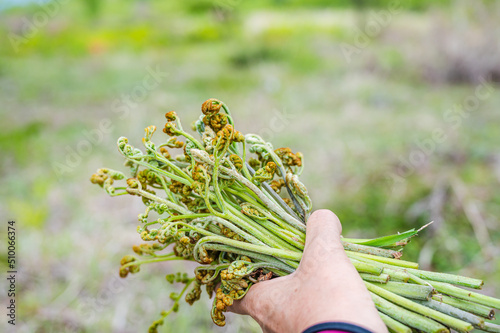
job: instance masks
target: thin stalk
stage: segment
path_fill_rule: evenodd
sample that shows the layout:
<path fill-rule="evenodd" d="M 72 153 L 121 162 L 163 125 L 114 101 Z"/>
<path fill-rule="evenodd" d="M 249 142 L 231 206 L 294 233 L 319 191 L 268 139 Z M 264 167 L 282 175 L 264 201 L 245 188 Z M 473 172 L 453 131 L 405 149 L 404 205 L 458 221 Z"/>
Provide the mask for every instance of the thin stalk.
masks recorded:
<path fill-rule="evenodd" d="M 168 219 L 169 221 L 173 221 L 181 219 L 195 219 L 207 217 L 210 217 L 211 215 L 207 213 L 196 213 L 191 214 L 175 215 L 170 216 Z"/>
<path fill-rule="evenodd" d="M 426 286 L 430 286 L 432 289 L 432 285 L 429 282 L 428 280 L 424 280 L 408 272 L 405 272 L 409 275 L 410 279 L 410 282 L 412 282 L 419 285 Z"/>
<path fill-rule="evenodd" d="M 253 199 L 252 203 L 257 202 L 262 205 L 264 205 L 257 195 L 253 192 L 248 190 L 248 189 L 237 182 L 235 182 L 235 183 L 227 187 L 229 188 L 234 192 L 235 190 L 238 194 L 242 193 L 245 194 L 249 196 Z"/>
<path fill-rule="evenodd" d="M 307 220 L 306 212 L 303 208 L 299 203 L 296 197 L 292 191 L 289 184 L 286 179 L 286 171 L 283 165 L 282 160 L 278 157 L 274 151 L 267 143 L 260 139 L 261 143 L 255 143 L 254 146 L 258 146 L 267 151 L 267 152 L 273 161 L 277 166 L 277 168 L 282 177 L 285 182 L 285 186 L 290 197 L 299 214 L 303 218 L 298 219 L 304 222 L 306 218 Z"/>
<path fill-rule="evenodd" d="M 221 106 L 222 108 L 225 112 L 228 117 L 227 117 L 230 124 L 234 126 L 234 121 L 233 121 L 231 113 L 227 105 L 223 102 L 221 102 Z"/>
<path fill-rule="evenodd" d="M 196 145 L 198 149 L 202 149 L 203 150 L 204 148 L 202 144 L 192 136 L 183 130 L 181 124 L 180 126 L 180 122 L 177 122 L 178 126 L 179 124 L 179 129 L 181 133 L 181 135 L 192 142 Z"/>
<path fill-rule="evenodd" d="M 209 195 L 212 200 L 215 199 L 215 195 L 213 193 L 209 193 L 205 198 L 206 205 L 207 205 L 211 213 L 215 216 L 223 219 L 228 220 L 247 231 L 248 233 L 256 238 L 265 245 L 270 246 L 276 248 L 280 248 L 280 243 L 276 242 L 275 238 L 270 238 L 272 235 L 259 225 L 252 220 L 244 218 L 243 219 L 233 214 L 228 213 L 224 214 L 217 211 L 211 207 L 208 196 Z M 231 206 L 226 203 L 225 204 L 231 211 Z"/>
<path fill-rule="evenodd" d="M 462 289 L 453 285 L 434 281 L 430 282 L 437 291 L 462 299 L 467 300 L 483 305 L 497 309 L 500 309 L 500 299 L 498 299 L 471 291 Z"/>
<path fill-rule="evenodd" d="M 401 281 L 406 282 L 410 281 L 422 285 L 427 286 L 431 286 L 429 282 L 419 278 L 407 272 L 407 268 L 398 267 L 384 263 L 362 257 L 356 255 L 356 253 L 350 251 L 346 251 L 347 256 L 366 263 L 369 264 L 374 265 L 383 269 L 383 272 L 389 274 L 391 278 L 397 281 Z"/>
<path fill-rule="evenodd" d="M 130 193 L 137 194 L 151 200 L 164 204 L 168 207 L 180 213 L 185 214 L 194 214 L 194 213 L 188 210 L 183 207 L 172 202 L 166 200 L 150 193 L 140 189 L 130 188 L 126 190 Z"/>
<path fill-rule="evenodd" d="M 424 332 L 435 333 L 449 333 L 449 330 L 444 326 L 439 323 L 420 314 L 410 311 L 395 304 L 383 298 L 372 292 L 370 292 L 372 299 L 375 304 L 376 308 L 381 312 L 389 316 L 399 322 L 417 329 Z"/>
<path fill-rule="evenodd" d="M 447 304 L 463 310 L 477 315 L 491 320 L 494 319 L 495 312 L 492 308 L 469 301 L 450 297 L 445 295 L 436 295 L 432 296 L 433 300 Z"/>
<path fill-rule="evenodd" d="M 281 229 L 277 226 L 271 222 L 267 220 L 262 220 L 264 221 L 260 221 L 260 224 L 270 231 L 275 235 L 279 237 L 285 241 L 295 249 L 304 250 L 305 244 L 297 239 L 295 235 L 286 230 Z"/>
<path fill-rule="evenodd" d="M 109 193 L 108 191 L 108 195 L 112 197 L 120 196 L 122 195 L 126 195 L 129 193 L 125 191 L 124 192 L 114 193 Z M 121 190 L 121 188 L 119 189 L 120 188 L 115 188 L 115 190 Z"/>
<path fill-rule="evenodd" d="M 266 191 L 280 206 L 283 209 L 289 214 L 298 220 L 302 220 L 301 219 L 283 200 L 270 186 L 269 184 L 265 183 L 263 183 L 263 187 Z M 246 169 L 247 168 L 250 172 L 251 176 L 252 176 L 256 173 L 255 172 L 252 167 L 247 163 L 249 162 L 245 162 Z M 247 177 L 250 178 L 252 177 Z"/>
<path fill-rule="evenodd" d="M 412 331 L 410 328 L 396 320 L 379 311 L 379 315 L 390 331 L 396 333 L 411 333 Z"/>
<path fill-rule="evenodd" d="M 212 224 L 210 224 L 207 226 L 207 230 L 209 230 L 209 231 L 218 235 L 222 235 L 222 232 L 220 227 L 216 225 Z"/>
<path fill-rule="evenodd" d="M 163 188 L 169 199 L 173 202 L 177 204 L 179 204 L 179 202 L 178 200 L 173 193 L 169 190 L 165 180 L 164 177 L 165 176 L 159 175 L 158 176 L 161 182 Z"/>
<path fill-rule="evenodd" d="M 388 291 L 373 284 L 365 281 L 365 285 L 367 286 L 368 290 L 392 302 L 409 310 L 419 313 L 437 321 L 460 332 L 468 332 L 473 330 L 473 326 L 469 323 L 463 321 L 452 317 L 435 310 L 431 309 Z"/>
<path fill-rule="evenodd" d="M 281 271 L 282 270 L 272 269 L 274 268 L 270 268 L 267 270 L 271 271 L 271 272 L 279 277 L 285 276 L 290 274 L 289 273 Z"/>
<path fill-rule="evenodd" d="M 341 239 L 341 242 L 344 247 L 345 250 L 350 251 L 378 256 L 380 256 L 390 258 L 398 258 L 402 256 L 401 252 L 379 248 L 375 247 L 362 245 L 346 242 L 346 241 Z"/>
<path fill-rule="evenodd" d="M 274 191 L 268 183 L 262 183 L 262 186 L 267 193 L 279 204 L 281 208 L 282 208 L 289 214 L 296 219 L 300 221 L 302 221 L 302 220 L 292 208 L 283 200 L 279 194 Z"/>
<path fill-rule="evenodd" d="M 500 333 L 500 325 L 498 325 L 486 322 L 484 325 L 485 326 L 481 329 L 484 331 L 494 333 Z"/>
<path fill-rule="evenodd" d="M 475 315 L 454 307 L 450 305 L 439 302 L 432 300 L 425 301 L 417 300 L 418 303 L 438 311 L 470 323 L 476 327 L 483 328 L 485 323 L 483 319 Z"/>
<path fill-rule="evenodd" d="M 248 179 L 252 179 L 250 178 L 254 175 L 250 174 L 248 167 L 250 167 L 246 161 L 246 143 L 245 139 L 242 143 L 242 161 L 244 161 L 242 168 L 242 172 L 244 176 Z"/>
<path fill-rule="evenodd" d="M 177 256 L 171 257 L 158 257 L 160 256 L 149 259 L 136 261 L 134 261 L 121 266 L 121 268 L 125 268 L 131 266 L 140 265 L 157 262 L 170 261 L 181 260 L 192 261 L 192 259 L 190 259 L 182 257 L 175 257 Z"/>
<path fill-rule="evenodd" d="M 295 271 L 296 268 L 298 268 L 298 264 L 294 267 L 284 263 L 278 259 L 271 256 L 265 255 L 257 252 L 249 251 L 241 249 L 226 245 L 218 244 L 206 244 L 204 246 L 206 250 L 213 250 L 233 253 L 250 257 L 258 260 L 263 262 L 267 262 L 275 264 L 279 264 L 283 265 L 282 270 L 289 274 Z"/>
<path fill-rule="evenodd" d="M 191 186 L 191 185 L 193 181 L 182 177 L 172 173 L 166 171 L 157 167 L 153 166 L 149 163 L 134 159 L 135 158 L 126 157 L 127 159 L 132 161 L 132 162 L 143 166 L 149 169 L 156 171 L 157 173 L 167 177 L 178 181 L 186 185 Z M 146 156 L 142 156 L 140 157 L 144 157 Z"/>
<path fill-rule="evenodd" d="M 293 236 L 298 239 L 301 240 L 301 244 L 305 244 L 305 230 L 302 232 L 285 223 L 278 218 L 275 217 L 270 214 L 266 216 L 269 218 L 267 219 L 271 221 L 276 225 L 280 227 L 280 230 L 282 230 Z"/>
<path fill-rule="evenodd" d="M 258 245 L 265 245 L 265 243 L 264 243 L 252 235 L 248 233 L 237 227 L 237 226 L 226 220 L 218 217 L 216 216 L 205 216 L 207 217 L 198 218 L 192 221 L 192 223 L 197 222 L 202 222 L 219 223 L 236 233 L 249 242 Z"/>
<path fill-rule="evenodd" d="M 456 275 L 444 273 L 424 271 L 415 269 L 408 269 L 409 272 L 423 279 L 441 282 L 459 285 L 467 287 L 476 289 L 480 289 L 484 283 L 482 280 L 478 279 L 472 278 Z"/>
<path fill-rule="evenodd" d="M 264 214 L 268 214 L 269 220 L 276 221 L 280 222 L 279 226 L 282 226 L 282 229 L 273 223 L 267 220 L 259 220 L 255 222 L 260 225 L 280 239 L 281 239 L 292 246 L 287 248 L 292 250 L 297 249 L 303 250 L 305 242 L 305 236 L 297 235 L 298 231 L 287 224 L 282 222 L 278 219 L 275 218 L 271 215 L 263 208 L 261 208 Z M 238 204 L 234 203 L 224 194 L 224 198 L 228 200 L 225 201 L 234 208 L 233 214 L 237 211 L 242 217 L 244 216 L 248 219 L 254 221 L 251 217 L 245 214 L 241 214 L 241 208 Z"/>
<path fill-rule="evenodd" d="M 184 222 L 172 222 L 168 224 L 168 226 L 163 230 L 168 231 L 173 227 L 177 226 L 181 226 L 185 227 L 184 230 L 194 231 L 205 236 L 216 236 L 215 234 L 207 230 L 200 228 L 197 227 Z"/>
<path fill-rule="evenodd" d="M 373 265 L 350 258 L 351 262 L 359 273 L 366 273 L 374 275 L 378 275 L 377 276 L 381 274 L 383 270 L 384 269 Z"/>
<path fill-rule="evenodd" d="M 229 186 L 224 189 L 224 190 L 239 198 L 243 202 L 248 202 L 254 205 L 259 206 L 260 206 L 260 202 L 257 201 L 259 200 L 257 197 L 253 196 L 247 192 L 245 190 L 243 187 L 236 189 Z"/>
<path fill-rule="evenodd" d="M 420 300 L 424 300 L 426 301 L 430 299 L 433 291 L 433 288 L 429 286 L 425 286 L 414 284 L 395 282 L 390 281 L 384 284 L 375 284 L 379 287 L 394 293 L 401 296 L 412 299 Z"/>
<path fill-rule="evenodd" d="M 230 143 L 230 140 L 227 140 L 222 150 L 218 155 L 216 151 L 214 151 L 214 162 L 212 176 L 212 185 L 214 189 L 215 194 L 224 212 L 225 207 L 222 203 L 224 200 L 221 193 L 218 180 L 220 159 L 226 152 Z M 220 144 L 218 140 L 217 145 Z"/>
<path fill-rule="evenodd" d="M 383 273 L 377 276 L 378 275 L 374 275 L 365 273 L 359 273 L 360 276 L 363 280 L 371 282 L 383 283 L 387 283 L 389 281 L 390 277 L 388 274 L 385 274 Z"/>
<path fill-rule="evenodd" d="M 403 260 L 381 257 L 373 255 L 368 254 L 349 251 L 345 251 L 348 252 L 353 253 L 355 256 L 383 263 L 401 267 L 410 268 L 418 268 L 418 264 L 416 263 L 411 262 Z"/>
<path fill-rule="evenodd" d="M 297 234 L 297 236 L 305 240 L 305 225 L 298 229 L 283 221 L 276 217 L 266 208 L 249 196 L 246 192 L 242 191 L 238 191 L 228 188 L 225 189 L 225 190 L 236 196 L 241 198 L 243 202 L 248 202 L 260 209 L 269 219 L 281 227 L 281 228 Z"/>
<path fill-rule="evenodd" d="M 398 267 L 384 263 L 369 259 L 357 256 L 351 252 L 346 252 L 346 254 L 361 261 L 371 264 L 376 265 L 383 268 L 385 273 L 390 274 L 393 280 L 406 282 L 410 281 L 420 285 L 426 286 L 430 286 L 432 287 L 429 281 L 420 278 L 408 272 L 406 268 Z"/>
<path fill-rule="evenodd" d="M 290 215 L 280 207 L 278 206 L 265 194 L 254 184 L 249 180 L 235 170 L 229 169 L 225 167 L 221 166 L 219 168 L 223 173 L 228 175 L 237 180 L 256 194 L 263 203 L 271 210 L 277 214 L 290 224 L 298 228 L 302 223 L 301 221 L 296 219 Z M 197 151 L 194 149 L 190 150 L 193 154 L 197 154 L 197 157 L 206 163 L 212 166 L 214 165 L 214 161 L 207 157 L 209 156 L 204 156 L 205 151 Z"/>
<path fill-rule="evenodd" d="M 266 220 L 260 221 L 255 221 L 250 217 L 246 215 L 241 213 L 236 207 L 232 205 L 232 209 L 229 208 L 231 214 L 237 214 L 240 218 L 253 221 L 255 223 L 267 233 L 269 231 L 269 238 L 274 240 L 278 244 L 276 248 L 284 247 L 285 249 L 292 250 L 303 250 L 304 247 L 301 248 L 301 244 L 298 240 L 294 240 L 292 235 L 291 237 L 286 231 L 287 230 L 282 230 L 272 223 Z"/>
<path fill-rule="evenodd" d="M 384 268 L 383 264 L 380 263 L 375 261 L 369 260 L 356 256 L 354 252 L 349 251 L 345 251 L 345 252 L 347 256 L 352 262 L 354 261 L 361 262 L 374 267 L 379 271 L 381 272 L 385 269 Z M 379 275 L 379 273 L 375 274 L 378 275 Z"/>
<path fill-rule="evenodd" d="M 173 312 L 174 312 L 178 311 L 179 303 L 185 297 L 183 297 L 189 287 L 195 279 L 196 278 L 192 278 L 187 281 L 187 282 L 181 292 L 179 293 L 177 298 L 171 308 L 167 311 L 163 311 L 161 316 L 159 320 L 159 322 L 163 323 L 163 322 L 167 316 Z M 151 327 L 150 330 L 151 332 Z"/>
<path fill-rule="evenodd" d="M 287 243 L 287 242 L 280 237 L 280 235 L 275 235 L 264 227 L 258 223 L 254 221 L 244 214 L 239 210 L 232 206 L 227 204 L 228 213 L 233 216 L 243 220 L 250 221 L 254 228 L 259 230 L 266 235 L 266 240 L 263 240 L 263 242 L 272 247 L 277 248 L 283 248 L 291 250 L 295 250 L 295 248 Z M 251 232 L 254 233 L 254 231 Z"/>
<path fill-rule="evenodd" d="M 302 254 L 301 252 L 290 251 L 288 250 L 271 248 L 269 247 L 252 244 L 234 240 L 219 236 L 208 236 L 202 238 L 197 242 L 193 251 L 194 255 L 198 251 L 199 247 L 208 242 L 221 244 L 228 245 L 245 250 L 256 252 L 258 252 L 272 256 L 276 258 L 290 259 L 291 260 L 300 261 Z"/>
<path fill-rule="evenodd" d="M 163 156 L 156 151 L 155 150 L 155 154 L 154 158 L 155 158 L 165 164 L 166 164 L 172 168 L 178 174 L 183 177 L 191 181 L 192 183 L 193 179 L 179 167 Z"/>
<path fill-rule="evenodd" d="M 410 278 L 410 277 L 406 272 L 405 270 L 395 269 L 384 267 L 383 272 L 383 273 L 387 273 L 390 277 L 391 282 L 392 281 L 395 281 L 408 282 Z"/>
<path fill-rule="evenodd" d="M 205 266 L 205 265 L 196 267 L 194 272 L 196 277 L 200 271 L 212 272 L 213 274 L 210 276 L 206 276 L 201 280 L 202 284 L 206 284 L 213 281 L 217 279 L 219 274 L 223 269 L 227 269 L 230 265 L 229 263 L 223 263 L 225 264 L 220 264 Z"/>

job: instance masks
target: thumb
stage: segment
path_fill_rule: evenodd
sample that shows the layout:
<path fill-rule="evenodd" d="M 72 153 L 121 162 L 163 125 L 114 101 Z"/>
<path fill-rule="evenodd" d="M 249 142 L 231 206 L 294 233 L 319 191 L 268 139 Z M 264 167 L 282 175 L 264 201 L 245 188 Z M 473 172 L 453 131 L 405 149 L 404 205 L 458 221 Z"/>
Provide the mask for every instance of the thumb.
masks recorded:
<path fill-rule="evenodd" d="M 314 212 L 309 218 L 307 222 L 306 237 L 306 243 L 302 259 L 300 263 L 299 270 L 314 271 L 320 266 L 324 267 L 327 262 L 330 263 L 340 260 L 344 261 L 346 259 L 340 239 L 340 235 L 342 231 L 342 227 L 338 218 L 334 213 L 329 210 L 322 209 Z"/>

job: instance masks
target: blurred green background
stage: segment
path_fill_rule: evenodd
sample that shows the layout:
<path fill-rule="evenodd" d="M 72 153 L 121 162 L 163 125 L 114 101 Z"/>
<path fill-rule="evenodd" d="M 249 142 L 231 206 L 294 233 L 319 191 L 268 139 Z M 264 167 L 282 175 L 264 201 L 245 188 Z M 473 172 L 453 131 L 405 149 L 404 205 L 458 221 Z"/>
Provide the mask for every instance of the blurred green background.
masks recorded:
<path fill-rule="evenodd" d="M 137 145 L 147 125 L 163 126 L 165 111 L 176 110 L 186 123 L 197 119 L 201 103 L 212 96 L 225 101 L 234 113 L 239 131 L 260 133 L 277 147 L 288 146 L 305 154 L 306 168 L 301 180 L 308 186 L 316 208 L 331 208 L 342 220 L 345 236 L 370 237 L 403 231 L 435 221 L 404 250 L 407 260 L 418 260 L 423 268 L 473 276 L 486 279 L 485 294 L 500 296 L 500 129 L 500 4 L 496 1 L 384 1 L 214 0 L 167 1 L 111 0 L 50 1 L 20 6 L 21 1 L 1 1 L 0 6 L 0 96 L 1 202 L 2 219 L 15 219 L 18 239 L 18 332 L 142 332 L 170 305 L 169 293 L 179 287 L 166 284 L 164 275 L 184 268 L 183 263 L 147 266 L 138 274 L 121 281 L 118 276 L 119 259 L 140 241 L 135 229 L 142 202 L 128 197 L 110 198 L 88 179 L 99 166 L 121 169 L 122 159 L 116 148 L 116 139 L 123 134 Z M 165 332 L 260 332 L 258 325 L 249 318 L 229 315 L 227 328 L 212 326 L 206 300 L 190 308 L 186 303 L 161 329 Z M 4 245 L 6 226 L 1 230 Z"/>

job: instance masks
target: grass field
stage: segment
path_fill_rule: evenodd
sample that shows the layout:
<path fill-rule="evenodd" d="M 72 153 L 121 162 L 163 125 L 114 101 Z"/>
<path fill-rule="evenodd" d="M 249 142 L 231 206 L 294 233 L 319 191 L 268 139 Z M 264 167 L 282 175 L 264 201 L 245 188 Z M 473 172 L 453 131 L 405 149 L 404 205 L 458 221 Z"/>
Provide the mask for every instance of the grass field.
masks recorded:
<path fill-rule="evenodd" d="M 228 103 L 242 132 L 258 132 L 277 147 L 288 146 L 305 154 L 306 166 L 302 179 L 308 188 L 316 208 L 331 208 L 342 220 L 345 236 L 371 237 L 410 229 L 434 221 L 405 251 L 407 260 L 418 260 L 423 268 L 469 275 L 486 279 L 486 294 L 500 296 L 500 149 L 500 98 L 498 86 L 500 65 L 498 6 L 483 7 L 467 2 L 445 8 L 429 8 L 418 12 L 384 6 L 359 12 L 351 8 L 322 8 L 258 4 L 250 7 L 237 1 L 221 9 L 211 2 L 199 1 L 185 5 L 140 1 L 107 1 L 96 11 L 87 12 L 81 3 L 62 2 L 55 8 L 33 6 L 0 11 L 0 91 L 1 209 L 3 218 L 16 220 L 18 239 L 18 332 L 143 332 L 168 304 L 171 287 L 163 277 L 183 266 L 169 265 L 148 266 L 139 274 L 121 281 L 118 276 L 119 259 L 140 240 L 135 230 L 142 203 L 129 197 L 109 198 L 87 180 L 101 165 L 117 169 L 123 164 L 115 143 L 122 134 L 138 144 L 147 125 L 163 126 L 165 111 L 176 110 L 185 121 L 197 119 L 202 101 L 214 96 Z M 260 332 L 258 325 L 248 318 L 231 316 L 226 329 L 212 326 L 206 302 L 189 309 L 186 303 L 163 328 L 164 332 Z"/>

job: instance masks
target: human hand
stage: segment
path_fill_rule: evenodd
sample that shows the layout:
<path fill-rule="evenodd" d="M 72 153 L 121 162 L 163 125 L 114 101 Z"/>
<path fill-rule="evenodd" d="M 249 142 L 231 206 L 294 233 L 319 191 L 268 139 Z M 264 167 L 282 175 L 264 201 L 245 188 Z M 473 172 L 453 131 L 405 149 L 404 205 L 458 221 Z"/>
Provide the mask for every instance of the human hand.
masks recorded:
<path fill-rule="evenodd" d="M 304 253 L 298 269 L 290 275 L 258 283 L 252 286 L 249 291 L 243 299 L 235 302 L 228 310 L 235 313 L 249 315 L 255 319 L 266 333 L 293 332 L 301 332 L 313 325 L 323 322 L 347 322 L 363 327 L 377 333 L 387 332 L 386 326 L 380 318 L 368 292 L 362 280 L 346 255 L 340 240 L 340 236 L 342 229 L 340 222 L 335 214 L 328 210 L 318 210 L 311 215 L 307 222 L 306 243 Z"/>

